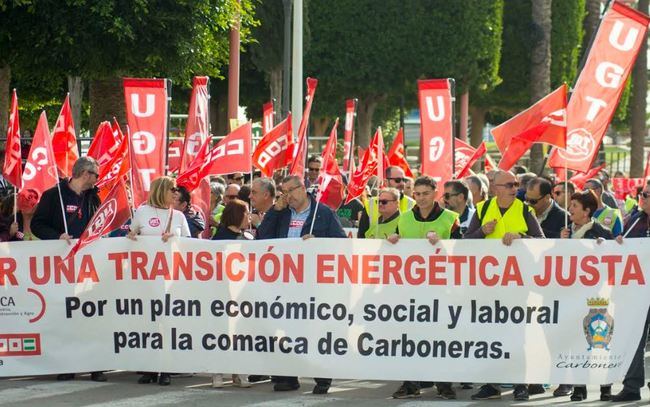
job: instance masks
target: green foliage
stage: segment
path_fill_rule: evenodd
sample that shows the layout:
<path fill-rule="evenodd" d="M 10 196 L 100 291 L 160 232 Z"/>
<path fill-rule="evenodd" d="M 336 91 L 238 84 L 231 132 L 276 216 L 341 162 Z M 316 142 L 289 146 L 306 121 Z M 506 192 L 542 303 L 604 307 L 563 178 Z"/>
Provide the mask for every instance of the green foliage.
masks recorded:
<path fill-rule="evenodd" d="M 551 65 L 551 87 L 555 89 L 565 82 L 569 84 L 573 83 L 576 78 L 581 49 L 582 40 L 584 35 L 583 22 L 585 15 L 585 0 L 554 0 L 552 3 L 552 18 L 553 22 L 552 26 L 551 39 L 552 56 Z"/>

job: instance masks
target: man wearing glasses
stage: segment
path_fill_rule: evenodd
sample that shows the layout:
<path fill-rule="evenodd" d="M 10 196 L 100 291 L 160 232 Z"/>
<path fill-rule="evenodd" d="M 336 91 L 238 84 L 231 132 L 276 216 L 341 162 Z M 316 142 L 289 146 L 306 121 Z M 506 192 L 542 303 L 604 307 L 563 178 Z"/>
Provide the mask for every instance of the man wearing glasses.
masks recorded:
<path fill-rule="evenodd" d="M 394 166 L 386 167 L 384 187 L 395 188 L 400 192 L 399 205 L 399 209 L 400 213 L 404 213 L 415 206 L 415 200 L 405 195 L 404 191 L 406 179 L 404 171 L 400 167 Z M 379 210 L 377 197 L 370 197 L 364 205 L 366 207 L 361 216 L 357 237 L 364 238 L 367 230 L 376 226 L 379 218 Z"/>
<path fill-rule="evenodd" d="M 535 210 L 535 214 L 538 221 L 546 238 L 560 238 L 560 232 L 565 226 L 565 219 L 567 219 L 568 214 L 551 198 L 552 186 L 551 182 L 541 177 L 537 177 L 529 181 L 525 195 L 525 201 Z"/>
<path fill-rule="evenodd" d="M 72 169 L 72 177 L 61 181 L 58 186 L 53 187 L 44 192 L 36 208 L 31 224 L 31 232 L 41 240 L 52 240 L 59 239 L 66 240 L 70 244 L 71 239 L 79 238 L 100 205 L 100 200 L 96 186 L 99 177 L 97 161 L 90 157 L 81 157 L 75 163 Z M 91 372 L 91 380 L 104 383 L 107 379 L 103 372 Z M 57 380 L 70 380 L 75 377 L 75 373 L 66 373 L 57 375 Z M 67 234 L 65 229 L 64 221 L 67 225 Z M 65 211 L 65 220 L 62 216 Z"/>
<path fill-rule="evenodd" d="M 384 239 L 396 233 L 400 214 L 399 209 L 399 204 L 400 192 L 394 188 L 385 188 L 380 190 L 378 196 L 378 207 L 379 214 L 378 223 L 374 226 L 367 229 L 364 237 L 370 239 Z"/>
<path fill-rule="evenodd" d="M 411 209 L 399 215 L 398 229 L 397 233 L 387 237 L 391 243 L 396 243 L 401 239 L 428 239 L 430 243 L 434 245 L 441 239 L 461 239 L 458 214 L 450 210 L 442 208 L 435 200 L 437 183 L 431 176 L 420 176 L 415 180 L 413 196 L 417 204 Z M 405 381 L 392 396 L 397 399 L 420 397 L 420 389 L 426 385 L 433 385 L 429 382 L 423 382 Z M 456 394 L 449 382 L 440 382 L 436 384 L 439 396 L 445 399 L 456 399 Z"/>
<path fill-rule="evenodd" d="M 281 187 L 282 194 L 271 209 L 267 212 L 257 230 L 256 239 L 302 238 L 304 240 L 312 237 L 325 238 L 347 238 L 337 216 L 328 206 L 323 204 L 316 206 L 316 200 L 308 195 L 302 178 L 297 176 L 289 176 L 283 179 Z M 280 376 L 275 378 L 274 391 L 281 391 L 298 390 L 300 384 L 297 377 L 288 377 Z M 314 378 L 316 384 L 313 390 L 313 394 L 327 394 L 332 379 L 324 378 Z"/>
<path fill-rule="evenodd" d="M 478 204 L 468 230 L 464 237 L 471 239 L 501 239 L 504 245 L 510 246 L 514 240 L 522 238 L 544 238 L 544 235 L 536 218 L 533 213 L 533 209 L 520 200 L 516 198 L 517 190 L 519 186 L 513 173 L 499 170 L 494 175 L 494 181 L 491 185 L 496 196 Z M 498 399 L 502 397 L 498 384 L 485 384 L 480 388 L 479 392 L 470 397 L 474 400 Z M 529 396 L 529 391 L 533 394 L 544 393 L 542 385 L 533 385 L 517 384 L 514 390 L 514 398 L 519 401 L 528 400 Z"/>
<path fill-rule="evenodd" d="M 225 189 L 225 193 L 223 197 L 223 204 L 224 206 L 228 204 L 230 202 L 235 199 L 239 199 L 239 193 L 241 189 L 240 185 L 236 184 L 229 184 Z"/>
<path fill-rule="evenodd" d="M 240 187 L 244 185 L 245 177 L 243 173 L 239 172 L 234 172 L 236 173 L 229 174 L 226 176 L 228 185 L 234 184 L 240 186 Z"/>
<path fill-rule="evenodd" d="M 476 209 L 468 204 L 469 194 L 469 186 L 463 181 L 457 180 L 446 181 L 444 185 L 444 193 L 443 197 L 446 208 L 459 214 L 460 230 L 461 234 L 465 234 Z"/>
<path fill-rule="evenodd" d="M 305 187 L 310 188 L 316 185 L 319 174 L 322 166 L 323 160 L 321 156 L 312 155 L 308 158 L 307 167 L 307 174 L 305 182 Z"/>
<path fill-rule="evenodd" d="M 566 211 L 568 209 L 568 205 L 570 201 L 570 197 L 575 193 L 575 185 L 571 182 L 563 183 L 565 182 L 561 182 L 556 184 L 553 188 L 553 199 L 560 207 Z"/>
<path fill-rule="evenodd" d="M 593 217 L 602 225 L 611 230 L 613 235 L 617 236 L 621 234 L 623 230 L 622 216 L 618 209 L 605 205 L 602 199 L 604 190 L 601 181 L 595 178 L 592 178 L 585 182 L 584 189 L 593 191 L 598 199 L 598 209 L 594 212 Z"/>
<path fill-rule="evenodd" d="M 644 357 L 650 319 L 650 311 L 647 315 L 643 331 L 631 364 L 623 381 L 623 389 L 617 394 L 612 397 L 612 402 L 618 402 L 637 401 L 641 399 L 640 390 L 645 383 L 644 366 Z M 625 239 L 630 238 L 645 238 L 650 237 L 650 181 L 645 186 L 639 197 L 639 211 L 626 222 L 625 227 Z M 624 237 L 620 235 L 615 239 L 620 243 L 624 243 Z"/>

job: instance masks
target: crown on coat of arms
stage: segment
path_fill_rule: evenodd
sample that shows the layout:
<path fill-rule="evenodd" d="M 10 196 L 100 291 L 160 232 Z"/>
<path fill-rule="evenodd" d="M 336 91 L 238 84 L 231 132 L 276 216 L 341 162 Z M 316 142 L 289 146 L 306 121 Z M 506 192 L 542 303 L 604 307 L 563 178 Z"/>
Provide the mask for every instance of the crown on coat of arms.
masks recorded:
<path fill-rule="evenodd" d="M 596 297 L 592 298 L 588 298 L 587 301 L 587 305 L 591 307 L 607 307 L 609 304 L 609 300 L 605 298 L 599 297 Z"/>

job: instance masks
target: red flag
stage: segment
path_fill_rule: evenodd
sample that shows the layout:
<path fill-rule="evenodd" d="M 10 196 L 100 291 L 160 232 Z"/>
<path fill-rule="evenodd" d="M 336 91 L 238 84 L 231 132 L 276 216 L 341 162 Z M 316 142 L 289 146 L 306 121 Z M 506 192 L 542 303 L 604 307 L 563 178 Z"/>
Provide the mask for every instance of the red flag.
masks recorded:
<path fill-rule="evenodd" d="M 79 250 L 95 241 L 104 235 L 120 227 L 131 217 L 131 213 L 124 183 L 117 183 L 108 195 L 106 199 L 97 210 L 79 239 L 66 256 L 65 259 L 75 255 Z"/>
<path fill-rule="evenodd" d="M 49 129 L 45 112 L 42 112 L 35 131 L 30 151 L 23 173 L 23 191 L 29 190 L 33 190 L 38 193 L 39 201 L 43 192 L 54 186 L 58 183 L 58 179 L 56 163 L 54 159 Z"/>
<path fill-rule="evenodd" d="M 129 156 L 129 141 L 122 136 L 123 139 L 113 157 L 104 166 L 100 168 L 100 173 L 99 180 L 96 185 L 99 190 L 99 195 L 101 200 L 104 201 L 116 183 L 119 183 L 128 175 L 131 168 Z M 121 136 L 121 131 L 118 124 L 117 129 Z"/>
<path fill-rule="evenodd" d="M 293 139 L 292 130 L 291 113 L 285 119 L 264 136 L 257 145 L 252 157 L 253 165 L 259 169 L 267 177 L 271 177 L 274 171 L 284 167 L 290 163 L 291 153 L 290 154 Z"/>
<path fill-rule="evenodd" d="M 647 181 L 648 178 L 650 178 L 650 151 L 646 159 L 646 164 L 644 173 L 644 177 Z"/>
<path fill-rule="evenodd" d="M 325 204 L 334 210 L 337 210 L 343 201 L 345 193 L 345 189 L 342 177 L 336 158 L 337 134 L 337 129 L 339 121 L 337 118 L 331 132 L 327 143 L 322 155 L 323 159 L 323 164 L 321 168 L 317 182 L 319 186 L 317 197 L 317 201 Z"/>
<path fill-rule="evenodd" d="M 439 184 L 453 178 L 453 115 L 450 85 L 448 79 L 418 80 L 418 90 L 421 124 L 421 174 L 432 176 Z"/>
<path fill-rule="evenodd" d="M 264 136 L 274 128 L 274 108 L 273 101 L 263 104 L 263 111 L 262 132 L 262 136 Z"/>
<path fill-rule="evenodd" d="M 307 141 L 306 136 L 310 113 L 314 96 L 318 82 L 319 80 L 307 77 L 307 89 L 306 104 L 298 131 L 297 140 L 297 146 L 293 152 L 293 160 L 289 171 L 290 175 L 296 175 L 302 177 L 304 176 L 307 145 Z"/>
<path fill-rule="evenodd" d="M 53 150 L 60 177 L 68 177 L 72 175 L 72 168 L 79 155 L 73 119 L 68 94 L 65 99 L 55 126 L 53 130 L 52 143 Z"/>
<path fill-rule="evenodd" d="M 586 181 L 597 176 L 600 171 L 606 167 L 606 162 L 597 167 L 593 168 L 588 171 L 584 173 L 578 173 L 569 179 L 578 189 L 583 189 Z"/>
<path fill-rule="evenodd" d="M 357 156 L 359 165 L 360 167 L 367 149 L 362 148 L 364 147 L 358 146 L 357 147 Z"/>
<path fill-rule="evenodd" d="M 491 130 L 498 148 L 503 154 L 499 167 L 504 170 L 509 170 L 530 148 L 535 143 L 547 143 L 563 149 L 566 144 L 566 96 L 567 88 L 565 84 L 560 87 L 534 104 L 534 105 L 505 122 Z"/>
<path fill-rule="evenodd" d="M 191 192 L 191 200 L 193 207 L 199 211 L 206 224 L 204 231 L 200 233 L 200 238 L 206 239 L 210 239 L 212 233 L 211 229 L 208 225 L 210 216 L 210 207 L 211 191 L 209 177 L 205 177 L 200 180 L 199 186 Z"/>
<path fill-rule="evenodd" d="M 345 204 L 360 196 L 361 196 L 367 184 L 370 177 L 376 174 L 378 166 L 379 157 L 377 155 L 380 143 L 383 147 L 383 141 L 380 142 L 381 132 L 378 128 L 373 138 L 368 149 L 364 151 L 360 166 L 354 174 L 353 173 L 348 184 L 348 192 Z"/>
<path fill-rule="evenodd" d="M 190 164 L 188 168 L 177 177 L 177 185 L 184 186 L 187 190 L 191 192 L 198 188 L 202 179 L 201 172 L 208 161 L 208 157 L 211 146 L 212 137 L 211 134 L 203 145 L 194 159 Z"/>
<path fill-rule="evenodd" d="M 493 170 L 497 168 L 496 162 L 494 160 L 486 151 L 485 156 L 484 169 L 485 173 L 486 173 Z"/>
<path fill-rule="evenodd" d="M 112 158 L 119 147 L 119 143 L 118 138 L 115 134 L 114 129 L 108 121 L 105 121 L 100 123 L 95 133 L 88 151 L 87 156 L 94 158 L 97 161 L 100 168 L 106 164 Z"/>
<path fill-rule="evenodd" d="M 396 166 L 402 168 L 404 171 L 405 175 L 412 178 L 414 176 L 406 159 L 404 155 L 405 152 L 403 136 L 403 130 L 401 127 L 394 139 L 391 147 L 388 153 L 388 161 L 391 166 Z"/>
<path fill-rule="evenodd" d="M 468 175 L 469 175 L 470 169 L 474 163 L 478 161 L 487 151 L 486 147 L 485 142 L 482 142 L 477 149 L 475 149 L 471 156 L 467 159 L 463 168 L 457 173 L 456 178 L 460 179 Z M 466 144 L 462 140 L 461 143 Z M 456 140 L 457 142 L 461 140 Z M 458 157 L 458 154 L 455 156 Z"/>
<path fill-rule="evenodd" d="M 215 146 L 204 158 L 195 160 L 186 171 L 177 178 L 177 184 L 186 186 L 189 190 L 197 187 L 200 179 L 210 175 L 220 175 L 238 172 L 249 173 L 252 167 L 251 150 L 252 127 L 250 121 L 230 133 Z"/>
<path fill-rule="evenodd" d="M 183 148 L 183 140 L 179 139 L 173 139 L 168 145 L 168 164 L 169 172 L 179 172 L 181 165 L 181 151 Z"/>
<path fill-rule="evenodd" d="M 22 168 L 20 136 L 20 131 L 18 105 L 17 94 L 15 88 L 13 91 L 11 109 L 8 126 L 5 156 L 3 167 L 3 177 L 17 189 L 22 189 Z"/>
<path fill-rule="evenodd" d="M 588 171 L 598 151 L 599 146 L 613 116 L 642 43 L 647 42 L 646 35 L 647 27 L 650 22 L 649 17 L 619 2 L 615 2 L 601 21 L 585 64 L 577 81 L 567 108 L 567 149 L 557 149 L 553 152 L 549 161 L 549 167 L 567 168 L 583 172 Z"/>
<path fill-rule="evenodd" d="M 354 119 L 356 115 L 356 99 L 346 100 L 346 111 L 345 122 L 344 141 L 343 164 L 343 171 L 349 174 L 353 174 L 352 166 L 355 164 L 352 156 L 352 150 L 354 135 Z"/>
<path fill-rule="evenodd" d="M 167 81 L 163 79 L 141 79 L 125 78 L 123 82 L 126 105 L 126 114 L 130 132 L 130 150 L 132 171 L 131 182 L 131 191 L 133 196 L 134 206 L 138 206 L 147 199 L 152 180 L 164 175 L 165 157 L 164 150 L 167 146 L 167 118 L 168 110 Z"/>
<path fill-rule="evenodd" d="M 624 201 L 628 195 L 636 198 L 636 191 L 637 187 L 643 187 L 645 184 L 645 178 L 612 178 L 611 181 L 612 186 L 612 190 L 616 199 Z"/>
<path fill-rule="evenodd" d="M 188 119 L 186 125 L 186 132 L 181 157 L 180 172 L 184 171 L 196 157 L 201 147 L 205 142 L 209 134 L 208 125 L 209 127 L 209 112 L 208 77 L 193 77 L 193 87 L 188 114 Z"/>

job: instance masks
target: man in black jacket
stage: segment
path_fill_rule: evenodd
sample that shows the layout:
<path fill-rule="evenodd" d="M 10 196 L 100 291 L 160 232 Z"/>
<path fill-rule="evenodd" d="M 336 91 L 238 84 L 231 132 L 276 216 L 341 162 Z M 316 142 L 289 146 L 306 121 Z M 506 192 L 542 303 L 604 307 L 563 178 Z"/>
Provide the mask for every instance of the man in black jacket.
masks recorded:
<path fill-rule="evenodd" d="M 75 163 L 72 170 L 72 177 L 68 180 L 62 180 L 59 185 L 51 188 L 44 192 L 37 206 L 31 225 L 32 233 L 41 240 L 49 240 L 62 239 L 68 241 L 79 238 L 100 205 L 100 199 L 95 185 L 98 180 L 98 163 L 91 157 L 81 157 Z M 103 382 L 107 380 L 103 372 L 92 372 L 90 379 L 94 381 Z M 57 380 L 69 380 L 74 378 L 75 374 L 71 373 L 57 375 Z M 63 217 L 65 211 L 65 221 Z"/>
<path fill-rule="evenodd" d="M 190 234 L 193 238 L 198 238 L 205 229 L 205 222 L 200 212 L 195 209 L 191 204 L 191 193 L 184 187 L 179 185 L 174 193 L 173 204 L 174 209 L 181 211 L 184 215 L 188 223 Z"/>
<path fill-rule="evenodd" d="M 281 188 L 282 194 L 271 209 L 267 212 L 257 230 L 257 239 L 302 238 L 303 240 L 311 237 L 328 238 L 345 238 L 346 235 L 337 216 L 327 205 L 321 204 L 316 208 L 316 200 L 307 194 L 303 179 L 297 176 L 290 176 L 283 179 Z M 300 386 L 297 377 L 275 376 L 274 391 L 282 391 L 297 390 Z M 313 390 L 313 394 L 327 394 L 332 380 L 328 378 L 314 378 L 316 384 Z"/>
<path fill-rule="evenodd" d="M 529 181 L 525 195 L 526 201 L 535 211 L 536 217 L 546 238 L 560 238 L 560 232 L 565 226 L 565 220 L 568 214 L 553 200 L 551 195 L 553 187 L 550 181 L 540 176 Z"/>

